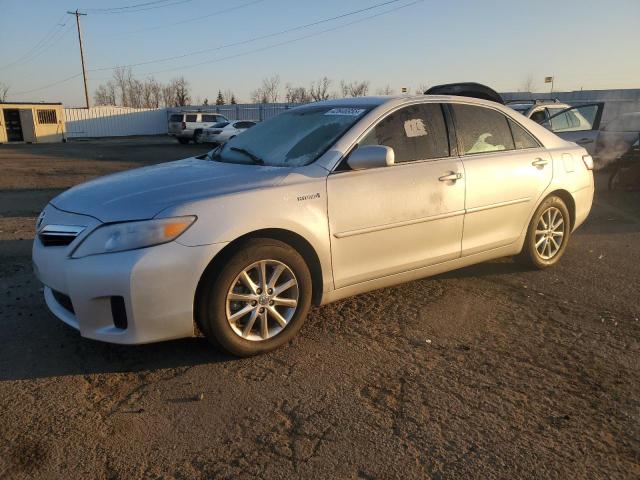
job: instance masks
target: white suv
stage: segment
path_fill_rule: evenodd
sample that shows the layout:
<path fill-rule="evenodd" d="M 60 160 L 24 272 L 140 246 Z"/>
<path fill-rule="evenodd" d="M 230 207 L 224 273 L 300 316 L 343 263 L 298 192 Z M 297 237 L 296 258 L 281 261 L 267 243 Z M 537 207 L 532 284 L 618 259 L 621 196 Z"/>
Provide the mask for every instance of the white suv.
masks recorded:
<path fill-rule="evenodd" d="M 199 138 L 202 134 L 203 130 L 210 127 L 219 122 L 230 122 L 224 115 L 210 112 L 194 112 L 186 111 L 184 112 L 174 113 L 170 114 L 168 121 L 168 134 L 174 137 L 182 144 L 186 144 L 193 139 L 194 143 L 199 143 Z"/>

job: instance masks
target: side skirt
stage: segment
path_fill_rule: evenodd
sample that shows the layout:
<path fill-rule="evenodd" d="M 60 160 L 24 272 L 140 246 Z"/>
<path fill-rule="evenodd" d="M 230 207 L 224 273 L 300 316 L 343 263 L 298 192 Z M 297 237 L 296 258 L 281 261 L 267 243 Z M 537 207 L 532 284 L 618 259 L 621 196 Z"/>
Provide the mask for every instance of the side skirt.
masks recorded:
<path fill-rule="evenodd" d="M 320 304 L 323 305 L 362 293 L 392 286 L 454 270 L 482 262 L 499 258 L 518 254 L 522 249 L 526 235 L 522 235 L 517 241 L 511 244 L 486 251 L 436 264 L 411 270 L 404 272 L 375 279 L 344 287 L 324 293 Z"/>

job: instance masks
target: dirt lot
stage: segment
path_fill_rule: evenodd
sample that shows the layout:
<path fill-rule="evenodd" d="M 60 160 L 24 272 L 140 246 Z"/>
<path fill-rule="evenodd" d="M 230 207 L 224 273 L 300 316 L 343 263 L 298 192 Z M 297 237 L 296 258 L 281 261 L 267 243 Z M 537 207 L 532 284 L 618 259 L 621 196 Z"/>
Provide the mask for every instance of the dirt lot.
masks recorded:
<path fill-rule="evenodd" d="M 35 218 L 48 199 L 65 188 L 95 176 L 140 165 L 185 157 L 206 150 L 198 146 L 181 146 L 166 138 L 0 147 L 0 478 L 96 478 L 103 479 L 270 478 L 357 479 L 426 478 L 441 479 L 640 478 L 640 194 L 599 192 L 589 221 L 576 233 L 560 266 L 549 271 L 528 271 L 507 259 L 363 295 L 312 311 L 299 336 L 290 346 L 259 358 L 239 360 L 222 355 L 200 338 L 136 347 L 113 346 L 86 340 L 46 311 L 40 286 L 31 272 L 30 249 Z"/>

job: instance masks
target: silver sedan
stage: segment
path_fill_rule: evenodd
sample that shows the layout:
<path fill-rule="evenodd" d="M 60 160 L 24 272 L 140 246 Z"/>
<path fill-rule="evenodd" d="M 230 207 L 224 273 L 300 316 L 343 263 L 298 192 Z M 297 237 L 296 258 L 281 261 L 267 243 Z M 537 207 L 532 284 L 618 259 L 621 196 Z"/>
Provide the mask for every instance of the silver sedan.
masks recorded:
<path fill-rule="evenodd" d="M 549 268 L 561 260 L 573 231 L 583 223 L 590 211 L 594 192 L 592 159 L 582 147 L 564 140 L 511 109 L 486 100 L 453 96 L 422 95 L 331 100 L 298 107 L 261 123 L 202 156 L 124 172 L 79 185 L 54 198 L 39 216 L 32 260 L 50 310 L 85 337 L 109 342 L 135 344 L 192 336 L 198 329 L 214 343 L 235 355 L 246 356 L 268 351 L 286 343 L 300 330 L 311 304 L 321 305 L 374 289 L 381 288 L 505 256 L 513 256 L 537 268 Z"/>

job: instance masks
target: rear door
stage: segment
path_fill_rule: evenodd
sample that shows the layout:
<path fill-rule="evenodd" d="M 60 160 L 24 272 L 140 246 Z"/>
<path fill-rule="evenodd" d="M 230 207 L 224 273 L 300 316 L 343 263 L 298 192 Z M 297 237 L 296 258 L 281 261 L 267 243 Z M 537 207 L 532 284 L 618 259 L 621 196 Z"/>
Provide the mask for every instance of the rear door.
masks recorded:
<path fill-rule="evenodd" d="M 542 125 L 564 139 L 568 141 L 574 142 L 583 147 L 592 155 L 595 155 L 596 140 L 598 135 L 604 104 L 601 102 L 571 107 L 563 110 L 553 115 L 546 121 Z"/>
<path fill-rule="evenodd" d="M 519 238 L 537 201 L 552 179 L 552 165 L 550 156 L 538 141 L 519 124 L 498 110 L 486 106 L 454 103 L 451 107 L 454 118 L 459 151 L 462 157 L 466 179 L 466 194 L 464 226 L 461 255 L 465 256 L 511 244 Z"/>

